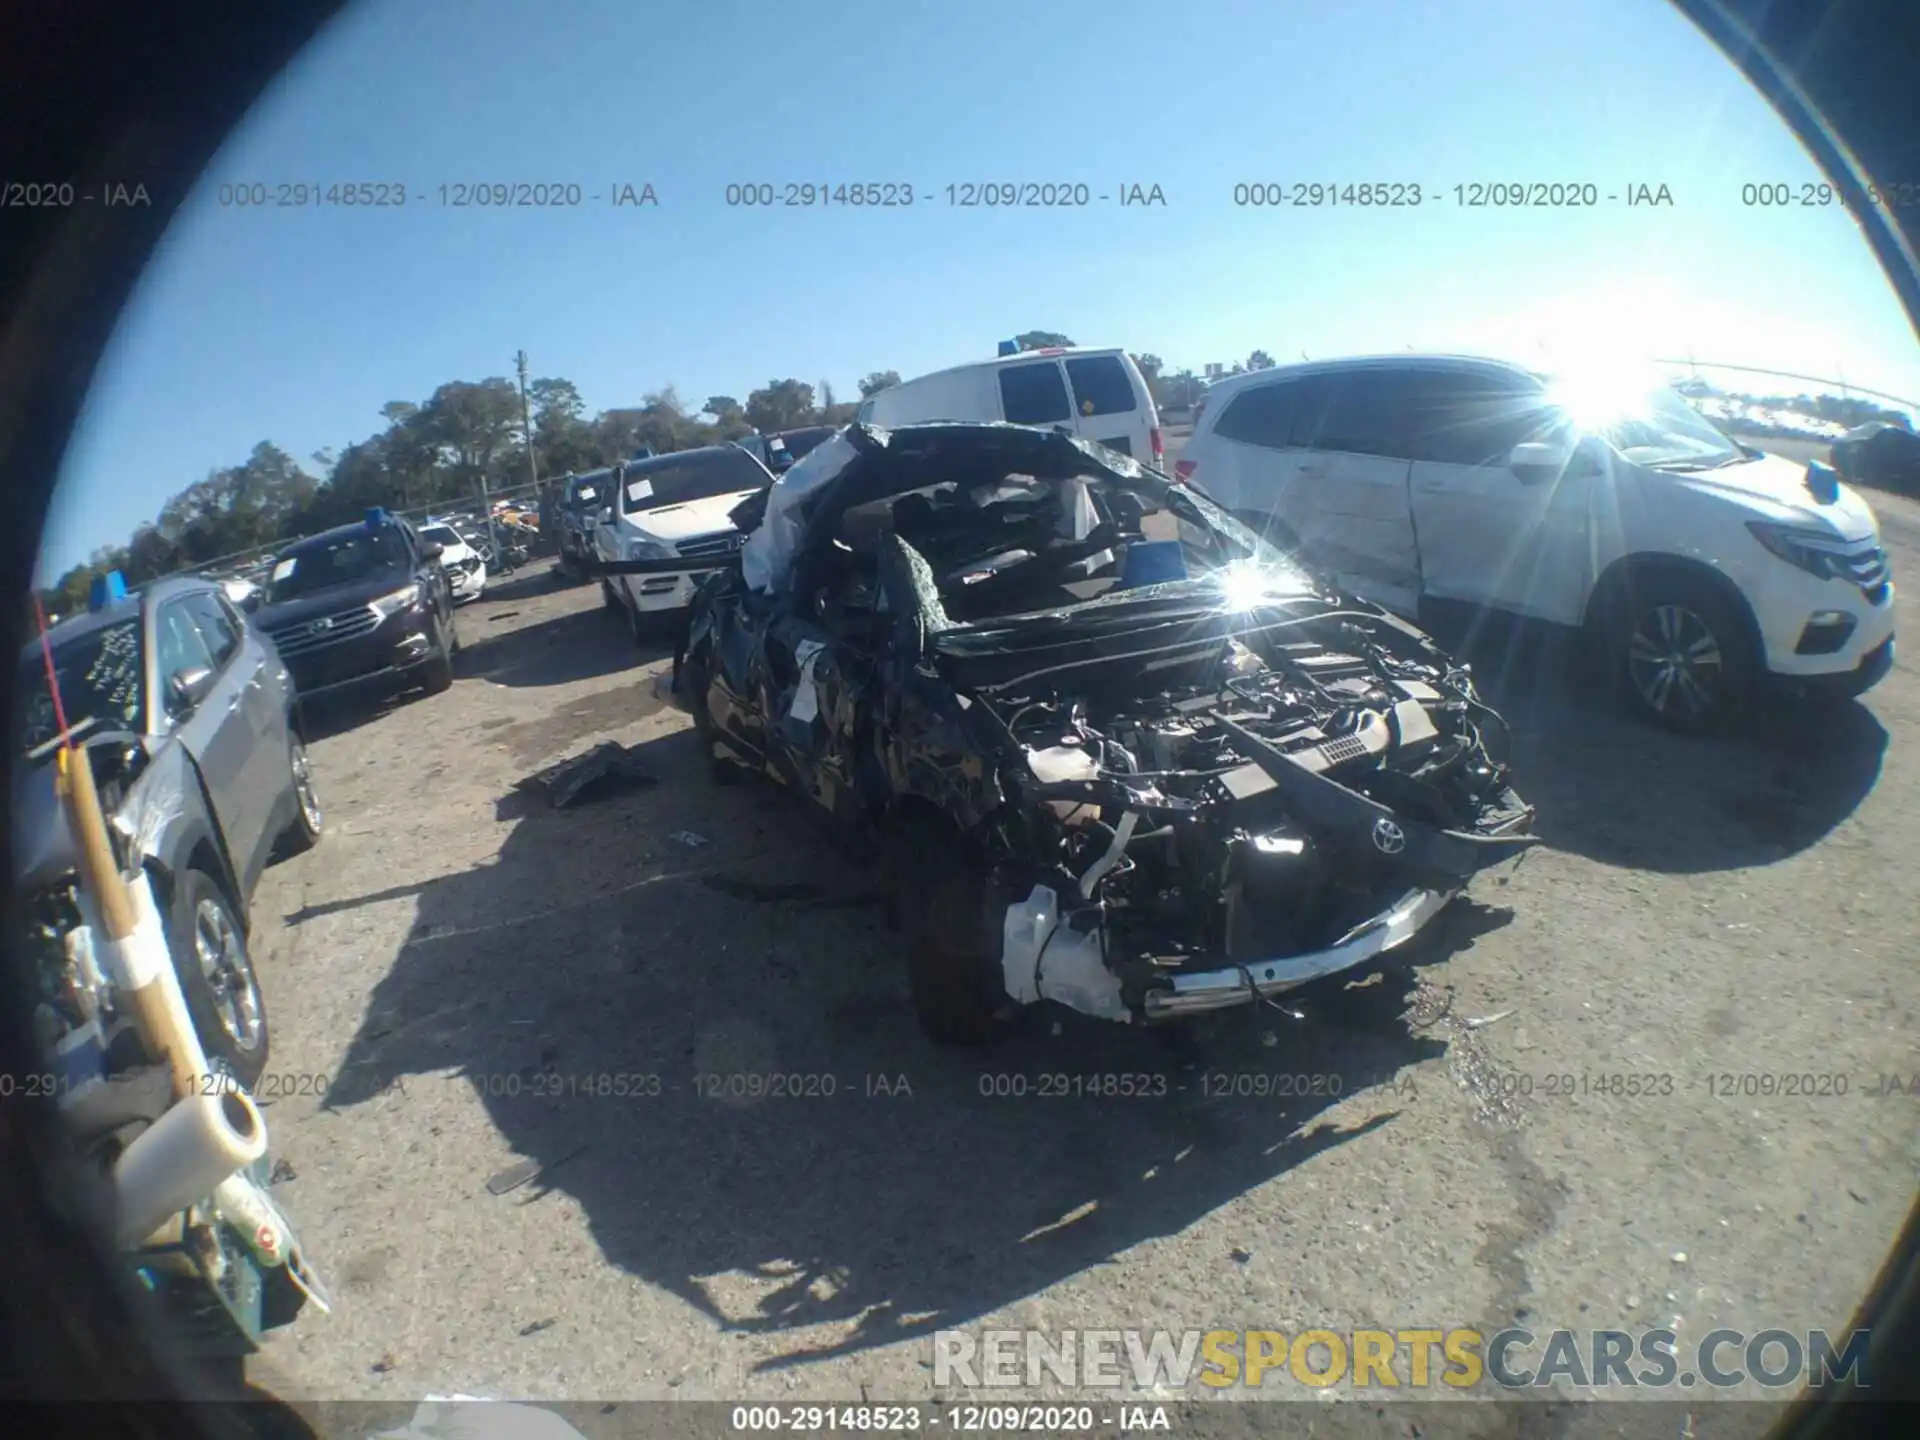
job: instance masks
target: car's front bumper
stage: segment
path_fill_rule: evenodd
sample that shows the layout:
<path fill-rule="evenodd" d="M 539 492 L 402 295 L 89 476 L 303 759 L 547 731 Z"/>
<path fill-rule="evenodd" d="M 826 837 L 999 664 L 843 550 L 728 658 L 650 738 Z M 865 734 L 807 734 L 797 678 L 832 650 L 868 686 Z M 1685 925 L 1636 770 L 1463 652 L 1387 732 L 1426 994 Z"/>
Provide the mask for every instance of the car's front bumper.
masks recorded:
<path fill-rule="evenodd" d="M 1868 590 L 1842 580 L 1823 580 L 1793 572 L 1784 575 L 1774 572 L 1766 585 L 1747 588 L 1764 647 L 1766 669 L 1773 675 L 1792 680 L 1813 681 L 1823 677 L 1836 677 L 1841 685 L 1894 635 L 1896 590 L 1891 577 Z M 1845 637 L 1841 644 L 1823 648 L 1809 647 L 1810 623 L 1817 617 L 1844 617 Z"/>
<path fill-rule="evenodd" d="M 642 612 L 658 612 L 682 609 L 690 605 L 700 582 L 708 571 L 695 573 L 665 574 L 632 574 L 619 577 L 625 586 L 629 603 Z"/>
<path fill-rule="evenodd" d="M 1171 977 L 1171 988 L 1149 990 L 1144 998 L 1145 1019 L 1155 1021 L 1247 1004 L 1356 968 L 1404 944 L 1429 923 L 1458 892 L 1412 889 L 1324 950 L 1208 971 L 1177 973 Z"/>
<path fill-rule="evenodd" d="M 404 627 L 389 631 L 390 621 L 367 635 L 284 658 L 299 698 L 305 701 L 383 686 L 400 687 L 414 683 L 420 668 L 434 653 L 429 623 L 421 616 L 407 616 Z"/>
<path fill-rule="evenodd" d="M 1797 690 L 1808 694 L 1841 697 L 1858 697 L 1873 688 L 1891 671 L 1895 658 L 1895 638 L 1890 634 L 1881 643 L 1861 657 L 1853 668 L 1841 671 L 1810 675 L 1778 676 L 1772 677 L 1775 683 L 1791 692 Z"/>

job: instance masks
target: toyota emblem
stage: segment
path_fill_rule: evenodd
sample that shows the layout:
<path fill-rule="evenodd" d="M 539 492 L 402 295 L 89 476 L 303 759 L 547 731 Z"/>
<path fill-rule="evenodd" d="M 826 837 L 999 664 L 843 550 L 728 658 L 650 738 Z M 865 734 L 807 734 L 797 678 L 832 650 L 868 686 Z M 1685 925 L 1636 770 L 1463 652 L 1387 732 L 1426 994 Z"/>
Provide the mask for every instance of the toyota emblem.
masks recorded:
<path fill-rule="evenodd" d="M 1401 827 L 1391 819 L 1382 817 L 1375 820 L 1372 830 L 1372 842 L 1379 851 L 1386 855 L 1396 855 L 1405 849 L 1406 837 Z"/>

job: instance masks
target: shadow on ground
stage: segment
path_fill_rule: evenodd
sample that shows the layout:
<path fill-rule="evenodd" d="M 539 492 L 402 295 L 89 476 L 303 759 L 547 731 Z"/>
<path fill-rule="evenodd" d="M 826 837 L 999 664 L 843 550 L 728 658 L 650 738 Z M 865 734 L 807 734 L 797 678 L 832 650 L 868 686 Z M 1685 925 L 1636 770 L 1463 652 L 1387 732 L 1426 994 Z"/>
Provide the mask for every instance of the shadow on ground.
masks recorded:
<path fill-rule="evenodd" d="M 485 615 L 463 616 L 459 676 L 514 687 L 539 687 L 561 685 L 614 673 L 672 654 L 673 638 L 664 628 L 648 634 L 643 644 L 635 644 L 628 632 L 625 611 L 595 606 L 516 628 L 501 624 L 514 612 L 495 608 Z M 505 603 L 513 596 L 488 596 Z"/>
<path fill-rule="evenodd" d="M 691 733 L 683 729 L 638 749 L 657 786 L 561 812 L 510 794 L 495 812 L 514 826 L 493 863 L 463 874 L 329 904 L 328 911 L 412 895 L 417 923 L 377 989 L 328 1089 L 328 1108 L 349 1108 L 415 1075 L 464 1073 L 510 1147 L 541 1174 L 496 1199 L 517 1206 L 557 1189 L 579 1202 L 608 1261 L 696 1305 L 727 1330 L 779 1337 L 773 1367 L 896 1341 L 982 1316 L 1192 1223 L 1240 1195 L 1373 1128 L 1403 1123 L 1397 1076 L 1444 1049 L 1429 1033 L 1435 995 L 1410 964 L 1455 955 L 1510 917 L 1489 905 L 1457 901 L 1391 971 L 1299 1001 L 1300 1018 L 1269 1005 L 1148 1032 L 1036 1009 L 1020 1034 L 986 1053 L 938 1050 L 914 1026 L 896 937 L 885 928 L 876 874 L 841 860 L 770 785 L 714 786 Z M 1747 864 L 1811 844 L 1870 789 L 1886 736 L 1861 706 L 1798 712 L 1736 740 L 1691 743 L 1643 727 L 1572 684 L 1566 656 L 1484 633 L 1463 642 L 1514 726 L 1520 779 L 1553 845 L 1612 863 L 1684 871 Z M 594 609 L 476 643 L 466 673 L 532 686 L 634 664 L 620 618 Z M 843 1327 L 825 1349 L 815 1325 Z"/>
<path fill-rule="evenodd" d="M 418 923 L 376 992 L 327 1092 L 329 1108 L 350 1107 L 413 1075 L 464 1071 L 514 1152 L 544 1167 L 541 1178 L 497 1203 L 524 1204 L 550 1186 L 579 1201 L 609 1262 L 685 1298 L 730 1330 L 792 1336 L 773 1366 L 894 1342 L 1016 1302 L 1149 1239 L 1179 1232 L 1222 1204 L 1369 1129 L 1400 1122 L 1396 1075 L 1445 1048 L 1419 1032 L 1422 991 L 1407 967 L 1307 999 L 1304 1019 L 1262 1006 L 1167 1030 L 1142 1031 L 1036 1010 L 1016 1037 L 989 1052 L 945 1052 L 923 1040 L 912 1019 L 896 938 L 885 927 L 876 874 L 835 857 L 782 794 L 760 784 L 714 786 L 689 731 L 640 747 L 658 787 L 564 812 L 511 803 L 518 820 L 495 865 L 419 887 L 337 903 L 330 910 L 414 894 Z M 1414 960 L 1454 953 L 1507 916 L 1463 901 L 1423 938 Z M 796 1331 L 832 1322 L 850 1327 L 829 1350 Z M 1379 1083 L 1335 1124 L 1326 1109 Z M 628 1095 L 578 1093 L 587 1081 Z"/>
<path fill-rule="evenodd" d="M 301 729 L 308 743 L 314 743 L 356 728 L 407 706 L 430 703 L 432 698 L 421 685 L 415 685 L 399 690 L 372 689 L 341 693 L 299 701 Z M 459 657 L 456 657 L 456 675 L 459 671 Z"/>
<path fill-rule="evenodd" d="M 1876 784 L 1888 743 L 1887 731 L 1861 702 L 1818 703 L 1781 696 L 1759 701 L 1749 719 L 1724 735 L 1692 737 L 1668 733 L 1637 719 L 1589 673 L 1571 633 L 1501 617 L 1444 614 L 1431 618 L 1435 637 L 1472 664 L 1482 690 L 1511 725 L 1517 788 L 1538 810 L 1537 830 L 1552 847 L 1608 864 L 1671 873 L 1697 873 L 1766 864 L 1814 845 L 1855 811 Z"/>

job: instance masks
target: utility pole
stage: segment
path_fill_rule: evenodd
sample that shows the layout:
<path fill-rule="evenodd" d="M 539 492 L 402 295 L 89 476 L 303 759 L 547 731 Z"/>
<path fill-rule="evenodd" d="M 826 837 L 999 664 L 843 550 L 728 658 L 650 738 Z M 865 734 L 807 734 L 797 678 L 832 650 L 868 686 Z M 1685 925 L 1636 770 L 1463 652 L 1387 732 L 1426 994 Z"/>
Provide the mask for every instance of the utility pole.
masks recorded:
<path fill-rule="evenodd" d="M 528 394 L 528 365 L 526 353 L 522 350 L 516 353 L 516 363 L 523 414 L 523 423 L 526 443 L 530 480 L 536 489 L 536 499 L 539 480 Z"/>

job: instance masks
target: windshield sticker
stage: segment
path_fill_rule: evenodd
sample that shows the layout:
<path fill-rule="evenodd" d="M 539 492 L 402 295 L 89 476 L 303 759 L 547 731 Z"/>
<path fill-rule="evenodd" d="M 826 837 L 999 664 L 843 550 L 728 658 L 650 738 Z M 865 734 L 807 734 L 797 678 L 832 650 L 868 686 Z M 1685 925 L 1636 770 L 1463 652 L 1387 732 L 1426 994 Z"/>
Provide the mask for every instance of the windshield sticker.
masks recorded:
<path fill-rule="evenodd" d="M 627 496 L 630 503 L 637 503 L 651 497 L 653 493 L 653 486 L 649 479 L 643 478 L 632 482 L 627 487 Z"/>
<path fill-rule="evenodd" d="M 279 582 L 289 577 L 297 566 L 297 557 L 290 557 L 280 561 L 274 568 L 271 577 L 272 582 Z"/>

